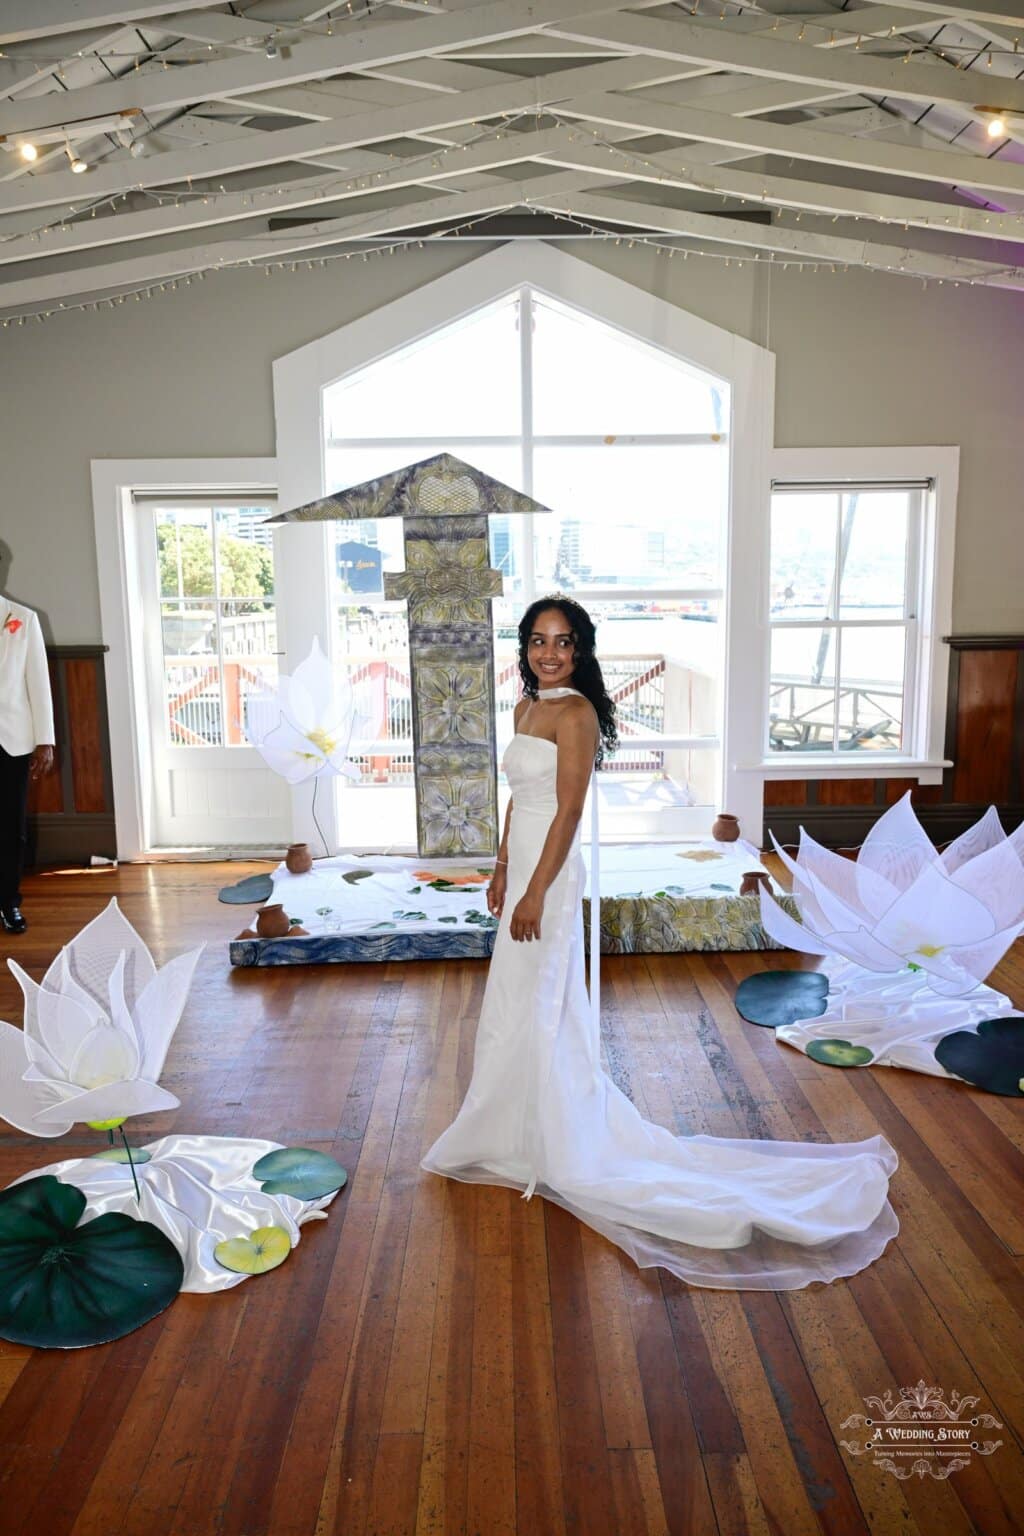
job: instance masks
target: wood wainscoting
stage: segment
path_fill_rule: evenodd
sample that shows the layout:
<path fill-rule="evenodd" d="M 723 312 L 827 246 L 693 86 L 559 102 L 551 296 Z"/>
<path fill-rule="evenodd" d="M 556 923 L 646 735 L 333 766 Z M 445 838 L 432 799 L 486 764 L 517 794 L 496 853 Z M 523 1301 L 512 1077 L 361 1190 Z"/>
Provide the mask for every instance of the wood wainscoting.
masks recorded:
<path fill-rule="evenodd" d="M 92 855 L 115 857 L 116 841 L 104 664 L 105 646 L 50 646 L 47 648 L 57 737 L 54 769 L 30 785 L 28 862 L 35 866 L 63 863 L 87 863 Z"/>
<path fill-rule="evenodd" d="M 979 818 L 990 804 L 996 805 L 1006 831 L 1012 831 L 1024 818 L 1024 636 L 950 636 L 950 671 L 944 756 L 954 765 L 944 773 L 942 784 L 920 785 L 915 778 L 898 777 L 767 780 L 765 784 L 764 845 L 769 846 L 769 830 L 785 845 L 796 844 L 802 824 L 815 839 L 830 847 L 857 847 L 882 811 L 911 789 L 914 808 L 929 835 L 939 844 L 951 840 Z"/>

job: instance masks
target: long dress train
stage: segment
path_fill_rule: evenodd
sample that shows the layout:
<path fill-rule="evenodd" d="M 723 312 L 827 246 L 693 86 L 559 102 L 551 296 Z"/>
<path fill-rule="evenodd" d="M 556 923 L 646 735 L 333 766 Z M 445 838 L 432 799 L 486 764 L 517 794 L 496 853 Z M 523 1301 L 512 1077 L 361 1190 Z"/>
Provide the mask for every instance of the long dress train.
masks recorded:
<path fill-rule="evenodd" d="M 680 1136 L 644 1118 L 601 1066 L 599 1028 L 586 992 L 582 908 L 586 874 L 577 834 L 564 865 L 545 896 L 540 940 L 513 942 L 508 921 L 535 868 L 555 809 L 556 745 L 546 739 L 519 734 L 507 747 L 504 765 L 513 797 L 506 901 L 495 942 L 476 1038 L 472 1079 L 458 1115 L 421 1160 L 422 1169 L 464 1181 L 502 1185 L 545 1196 L 617 1244 L 641 1267 L 660 1265 L 692 1284 L 706 1287 L 787 1290 L 855 1274 L 880 1255 L 899 1227 L 887 1195 L 897 1156 L 883 1136 L 842 1144 Z"/>

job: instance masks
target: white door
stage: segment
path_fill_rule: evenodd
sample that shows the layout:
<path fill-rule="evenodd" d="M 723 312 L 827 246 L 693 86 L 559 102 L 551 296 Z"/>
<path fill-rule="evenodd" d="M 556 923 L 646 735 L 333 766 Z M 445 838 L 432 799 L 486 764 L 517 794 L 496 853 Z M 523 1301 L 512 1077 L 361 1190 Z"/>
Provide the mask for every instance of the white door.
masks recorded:
<path fill-rule="evenodd" d="M 272 536 L 264 520 L 274 512 L 273 504 L 249 505 L 230 498 L 203 499 L 193 494 L 186 499 L 137 498 L 141 585 L 145 616 L 147 697 L 149 701 L 152 789 L 149 843 L 154 848 L 256 848 L 286 844 L 292 815 L 288 788 L 246 741 L 245 722 L 248 696 L 277 678 L 278 654 Z"/>

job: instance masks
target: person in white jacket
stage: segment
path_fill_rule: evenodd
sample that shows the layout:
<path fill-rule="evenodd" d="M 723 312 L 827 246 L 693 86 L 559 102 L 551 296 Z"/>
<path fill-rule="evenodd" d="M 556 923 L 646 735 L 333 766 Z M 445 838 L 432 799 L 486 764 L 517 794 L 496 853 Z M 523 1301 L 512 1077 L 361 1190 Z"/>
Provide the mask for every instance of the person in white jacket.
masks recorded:
<path fill-rule="evenodd" d="M 39 618 L 33 610 L 0 595 L 0 925 L 7 934 L 22 934 L 28 926 L 20 908 L 20 884 L 27 834 L 26 810 L 29 779 L 49 771 L 53 767 L 55 735 L 47 656 Z"/>

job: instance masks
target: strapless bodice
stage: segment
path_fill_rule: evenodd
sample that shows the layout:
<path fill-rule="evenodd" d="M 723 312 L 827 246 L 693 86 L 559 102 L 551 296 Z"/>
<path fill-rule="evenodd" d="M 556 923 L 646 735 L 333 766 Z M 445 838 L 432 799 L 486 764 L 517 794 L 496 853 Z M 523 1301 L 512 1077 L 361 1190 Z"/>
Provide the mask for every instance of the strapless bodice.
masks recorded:
<path fill-rule="evenodd" d="M 543 814 L 549 817 L 557 810 L 556 779 L 557 748 L 555 743 L 544 738 L 516 733 L 508 744 L 502 760 L 502 767 L 508 781 L 513 800 L 514 814 L 520 811 Z"/>

